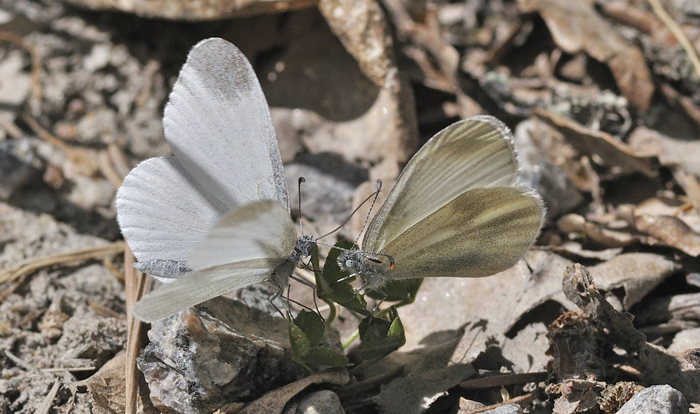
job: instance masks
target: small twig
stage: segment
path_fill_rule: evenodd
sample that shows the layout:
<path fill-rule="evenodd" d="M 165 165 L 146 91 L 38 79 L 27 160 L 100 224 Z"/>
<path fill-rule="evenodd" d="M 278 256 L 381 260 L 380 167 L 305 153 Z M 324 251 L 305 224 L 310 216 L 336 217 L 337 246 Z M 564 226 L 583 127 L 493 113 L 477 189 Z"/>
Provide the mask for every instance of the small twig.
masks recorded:
<path fill-rule="evenodd" d="M 107 149 L 111 163 L 115 170 L 122 179 L 129 173 L 131 169 L 121 148 L 113 143 L 109 144 Z"/>
<path fill-rule="evenodd" d="M 56 397 L 58 390 L 59 392 L 61 382 L 60 379 L 56 379 L 51 389 L 43 400 L 36 409 L 35 414 L 48 414 L 51 410 L 54 398 Z"/>
<path fill-rule="evenodd" d="M 117 312 L 105 306 L 99 304 L 89 299 L 88 300 L 88 304 L 93 311 L 94 311 L 96 315 L 103 317 L 113 318 L 118 319 L 123 319 L 125 315 Z"/>
<path fill-rule="evenodd" d="M 116 170 L 111 158 L 110 154 L 107 150 L 103 150 L 98 153 L 98 167 L 103 176 L 110 182 L 116 191 L 122 185 L 123 178 Z"/>
<path fill-rule="evenodd" d="M 35 369 L 29 364 L 13 354 L 13 353 L 6 349 L 3 350 L 3 351 L 7 357 L 11 360 L 18 366 L 28 371 L 35 371 Z"/>
<path fill-rule="evenodd" d="M 103 265 L 114 277 L 120 281 L 124 281 L 125 277 L 123 272 L 115 265 L 112 259 L 112 256 L 108 256 L 103 259 Z"/>
<path fill-rule="evenodd" d="M 124 249 L 124 241 L 118 241 L 109 245 L 73 251 L 36 259 L 26 260 L 0 272 L 0 283 L 15 280 L 21 277 L 32 273 L 42 268 L 58 264 L 69 262 L 86 260 L 107 255 L 111 255 L 121 253 Z"/>
<path fill-rule="evenodd" d="M 65 372 L 82 372 L 95 371 L 97 368 L 94 366 L 83 366 L 81 367 L 62 367 L 50 368 L 40 369 L 39 371 L 46 373 Z"/>
<path fill-rule="evenodd" d="M 41 58 L 34 45 L 27 43 L 22 37 L 10 32 L 0 32 L 0 41 L 7 41 L 16 44 L 29 52 L 32 58 L 32 71 L 31 75 L 32 81 L 32 89 L 33 97 L 38 103 L 43 99 L 43 93 L 40 82 L 41 66 Z"/>
<path fill-rule="evenodd" d="M 663 7 L 659 0 L 647 0 L 656 15 L 668 28 L 688 55 L 694 67 L 697 76 L 700 77 L 700 59 L 692 44 L 687 37 L 680 26 L 673 19 Z"/>
<path fill-rule="evenodd" d="M 43 127 L 42 127 L 34 117 L 27 113 L 24 113 L 22 118 L 39 137 L 70 155 L 74 152 L 74 149 L 65 143 L 60 139 L 49 132 Z"/>
<path fill-rule="evenodd" d="M 510 404 L 517 404 L 522 407 L 528 404 L 533 400 L 535 396 L 534 392 L 530 393 L 509 399 L 500 403 L 491 405 L 467 412 L 466 414 L 475 414 L 493 410 L 498 407 Z"/>
<path fill-rule="evenodd" d="M 20 139 L 23 135 L 23 134 L 19 127 L 13 122 L 7 119 L 4 115 L 0 115 L 0 128 L 4 129 L 12 138 L 16 139 Z"/>
<path fill-rule="evenodd" d="M 143 325 L 140 321 L 133 317 L 131 310 L 135 302 L 145 295 L 148 286 L 147 279 L 143 273 L 136 270 L 133 266 L 135 259 L 128 246 L 125 243 L 124 259 L 125 257 L 125 284 L 127 301 L 126 306 L 128 332 L 126 349 L 125 378 L 125 414 L 136 414 L 138 411 L 139 379 L 139 371 L 137 370 L 136 361 L 140 345 L 140 339 Z"/>
<path fill-rule="evenodd" d="M 537 382 L 546 381 L 548 373 L 544 370 L 543 372 L 523 373 L 491 376 L 472 379 L 460 383 L 459 386 L 464 389 L 479 389 L 495 387 L 518 384 L 533 382 Z"/>

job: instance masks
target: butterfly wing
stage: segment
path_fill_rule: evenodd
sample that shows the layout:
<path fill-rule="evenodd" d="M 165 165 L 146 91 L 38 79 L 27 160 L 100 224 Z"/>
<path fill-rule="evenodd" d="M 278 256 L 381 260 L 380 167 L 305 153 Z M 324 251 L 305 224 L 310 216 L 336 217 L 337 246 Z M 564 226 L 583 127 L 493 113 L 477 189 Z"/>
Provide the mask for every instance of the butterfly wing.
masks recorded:
<path fill-rule="evenodd" d="M 512 137 L 508 129 L 502 122 L 490 116 L 478 116 L 452 124 L 435 135 L 418 151 L 405 167 L 384 203 L 370 224 L 364 237 L 362 249 L 373 252 L 381 252 L 383 248 L 416 224 L 471 189 L 505 187 L 512 186 L 517 182 L 518 172 L 518 163 L 513 144 Z"/>
<path fill-rule="evenodd" d="M 394 268 L 391 272 L 391 279 L 404 279 L 430 276 L 473 277 L 489 276 L 507 269 L 516 264 L 530 247 L 538 235 L 542 224 L 544 208 L 540 197 L 524 188 L 501 187 L 497 188 L 469 190 L 419 222 L 384 247 L 381 252 L 394 258 Z"/>
<path fill-rule="evenodd" d="M 198 43 L 191 51 L 174 87 L 164 113 L 164 129 L 166 138 L 175 156 L 195 180 L 228 207 L 233 208 L 258 200 L 277 200 L 289 211 L 288 195 L 282 162 L 267 102 L 253 68 L 241 51 L 232 44 L 220 38 L 211 38 Z"/>
<path fill-rule="evenodd" d="M 134 305 L 133 312 L 136 317 L 146 322 L 153 322 L 233 290 L 268 280 L 272 272 L 289 259 L 296 242 L 296 232 L 288 213 L 279 203 L 271 201 L 261 201 L 244 206 L 225 215 L 203 241 L 192 252 L 187 264 L 194 270 L 183 278 L 162 286 L 147 295 Z"/>
<path fill-rule="evenodd" d="M 140 164 L 128 174 L 118 192 L 116 197 L 117 219 L 122 232 L 139 262 L 167 261 L 184 262 L 194 246 L 202 240 L 220 216 L 229 209 L 215 197 L 196 183 L 173 156 L 148 159 Z M 177 276 L 177 274 L 168 275 L 162 272 L 161 276 Z"/>
<path fill-rule="evenodd" d="M 251 260 L 284 259 L 288 258 L 294 249 L 296 242 L 296 230 L 289 214 L 279 203 L 271 201 L 260 201 L 243 206 L 228 213 L 220 220 L 203 241 L 196 246 L 188 258 L 187 265 L 195 271 Z"/>
<path fill-rule="evenodd" d="M 253 69 L 243 54 L 229 42 L 215 38 L 200 42 L 192 49 L 174 87 L 165 110 L 164 125 L 166 138 L 176 156 L 145 161 L 130 173 L 117 195 L 116 201 L 119 225 L 142 269 L 155 276 L 178 278 L 182 275 L 185 259 L 195 245 L 202 240 L 223 213 L 247 203 L 262 200 L 276 200 L 289 212 L 288 197 L 281 159 L 267 103 Z"/>
<path fill-rule="evenodd" d="M 477 277 L 490 275 L 506 269 L 517 263 L 538 235 L 544 219 L 544 207 L 539 195 L 518 182 L 518 160 L 509 129 L 494 117 L 480 116 L 455 123 L 435 135 L 408 163 L 384 204 L 370 224 L 363 242 L 363 250 L 389 255 L 395 260 L 390 279 L 402 279 L 431 276 L 452 276 Z"/>

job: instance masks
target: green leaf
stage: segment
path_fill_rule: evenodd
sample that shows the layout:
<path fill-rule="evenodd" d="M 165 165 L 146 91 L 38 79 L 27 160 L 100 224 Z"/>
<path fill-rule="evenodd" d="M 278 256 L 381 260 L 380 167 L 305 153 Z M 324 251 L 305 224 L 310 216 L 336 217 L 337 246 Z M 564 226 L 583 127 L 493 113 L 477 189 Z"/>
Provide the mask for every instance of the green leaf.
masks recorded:
<path fill-rule="evenodd" d="M 315 292 L 316 296 L 318 297 L 329 306 L 329 313 L 324 324 L 329 325 L 333 322 L 337 314 L 337 310 L 334 302 L 323 296 L 322 295 L 323 286 L 318 284 L 322 281 L 324 286 L 325 284 L 324 280 L 322 277 L 322 273 L 320 269 L 318 245 L 316 243 L 313 248 L 310 261 L 314 275 L 316 283 L 316 287 Z"/>
<path fill-rule="evenodd" d="M 385 356 L 393 352 L 405 344 L 406 341 L 404 329 L 395 307 L 391 307 L 389 312 L 390 320 L 371 317 L 367 317 L 360 323 L 359 328 L 360 338 L 362 342 L 360 346 L 361 354 L 362 358 L 366 360 L 377 359 Z"/>
<path fill-rule="evenodd" d="M 333 367 L 344 367 L 348 366 L 349 362 L 348 358 L 341 353 L 325 347 L 313 347 L 308 357 L 308 361 L 307 362 L 315 365 Z"/>
<path fill-rule="evenodd" d="M 304 310 L 301 310 L 294 320 L 294 324 L 299 327 L 306 336 L 311 347 L 318 345 L 323 337 L 325 326 L 323 321 L 317 313 Z"/>
<path fill-rule="evenodd" d="M 307 336 L 300 327 L 295 324 L 293 320 L 289 320 L 288 327 L 290 342 L 290 346 L 293 360 L 298 361 L 303 361 L 307 358 L 311 351 L 311 346 Z"/>
<path fill-rule="evenodd" d="M 350 361 L 341 353 L 324 346 L 318 346 L 323 337 L 325 325 L 320 316 L 314 312 L 310 312 L 303 310 L 293 319 L 289 318 L 288 327 L 292 359 L 310 372 L 314 371 L 308 366 L 310 365 L 337 367 L 346 367 Z"/>
<path fill-rule="evenodd" d="M 394 306 L 398 307 L 406 305 L 414 302 L 417 294 L 417 292 L 421 285 L 423 280 L 422 278 L 418 278 L 414 279 L 391 280 L 381 287 L 381 291 L 387 295 L 385 299 L 381 293 L 369 290 L 366 295 L 374 299 L 383 300 L 391 302 L 399 302 Z"/>

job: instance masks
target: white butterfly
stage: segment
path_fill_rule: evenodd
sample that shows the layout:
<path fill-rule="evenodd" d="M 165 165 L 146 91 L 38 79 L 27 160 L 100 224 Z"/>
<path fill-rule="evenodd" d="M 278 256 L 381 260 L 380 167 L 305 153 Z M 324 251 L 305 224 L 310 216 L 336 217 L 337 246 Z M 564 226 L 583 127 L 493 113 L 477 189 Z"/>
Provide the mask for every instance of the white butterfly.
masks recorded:
<path fill-rule="evenodd" d="M 283 167 L 268 105 L 254 71 L 247 59 L 234 45 L 222 39 L 212 38 L 198 43 L 190 52 L 171 94 L 164 115 L 164 132 L 175 157 L 152 158 L 143 162 L 128 174 L 116 197 L 117 217 L 122 232 L 138 261 L 138 268 L 167 283 L 144 297 L 133 307 L 134 316 L 149 323 L 166 317 L 235 289 L 268 280 L 283 291 L 301 256 L 309 256 L 315 242 L 308 236 L 298 238 L 289 213 L 288 194 Z"/>
<path fill-rule="evenodd" d="M 360 276 L 363 282 L 361 289 L 379 290 L 387 281 L 428 277 L 482 277 L 498 273 L 516 264 L 537 238 L 543 223 L 545 210 L 541 199 L 537 193 L 519 182 L 519 166 L 511 132 L 503 123 L 491 116 L 478 116 L 452 124 L 432 137 L 408 163 L 382 206 L 370 223 L 363 239 L 362 250 L 343 251 L 338 260 L 340 267 Z"/>

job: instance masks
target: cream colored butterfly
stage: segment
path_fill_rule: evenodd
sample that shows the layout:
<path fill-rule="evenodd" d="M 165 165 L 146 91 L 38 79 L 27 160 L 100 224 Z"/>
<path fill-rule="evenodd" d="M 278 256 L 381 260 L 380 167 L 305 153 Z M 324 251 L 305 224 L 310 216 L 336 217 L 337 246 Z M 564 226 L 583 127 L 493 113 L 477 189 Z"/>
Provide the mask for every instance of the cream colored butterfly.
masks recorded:
<path fill-rule="evenodd" d="M 388 281 L 429 277 L 480 277 L 492 275 L 512 267 L 519 261 L 536 239 L 543 224 L 545 209 L 539 195 L 519 181 L 519 166 L 511 132 L 503 123 L 491 116 L 478 116 L 452 124 L 432 137 L 408 163 L 384 203 L 370 223 L 364 236 L 361 249 L 341 252 L 338 261 L 340 267 L 360 277 L 363 282 L 361 289 L 379 290 Z"/>

